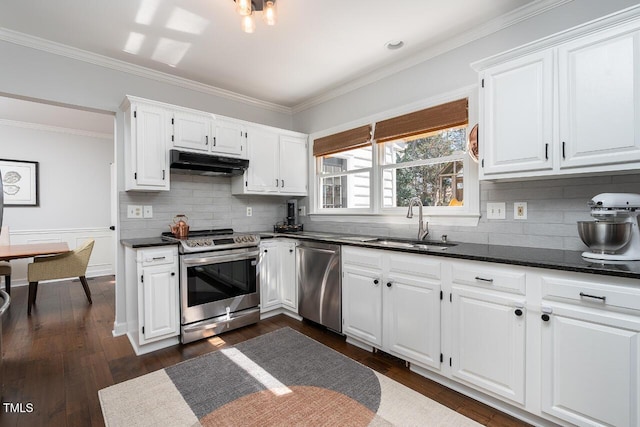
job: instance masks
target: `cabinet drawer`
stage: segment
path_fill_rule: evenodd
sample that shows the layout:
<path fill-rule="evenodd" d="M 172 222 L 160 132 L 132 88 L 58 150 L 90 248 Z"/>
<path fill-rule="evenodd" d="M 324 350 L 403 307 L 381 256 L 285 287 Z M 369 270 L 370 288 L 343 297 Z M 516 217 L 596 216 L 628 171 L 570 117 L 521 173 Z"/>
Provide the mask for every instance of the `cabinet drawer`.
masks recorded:
<path fill-rule="evenodd" d="M 142 264 L 143 267 L 155 265 L 168 264 L 172 264 L 177 253 L 175 248 L 165 248 L 161 249 L 145 250 L 138 251 L 138 257 L 137 261 Z"/>
<path fill-rule="evenodd" d="M 400 254 L 388 251 L 386 253 L 389 259 L 389 272 L 392 274 L 396 273 L 414 275 L 423 278 L 429 278 L 437 280 L 441 280 L 441 262 L 436 258 L 423 255 Z"/>
<path fill-rule="evenodd" d="M 640 311 L 640 288 L 631 288 L 607 283 L 606 276 L 601 280 L 573 280 L 550 276 L 543 276 L 541 282 L 543 299 L 563 300 L 567 302 L 588 306 L 613 307 Z"/>
<path fill-rule="evenodd" d="M 516 268 L 511 268 L 491 265 L 485 263 L 457 262 L 452 264 L 452 280 L 454 284 L 473 286 L 509 292 L 525 295 L 525 282 L 526 276 L 524 271 L 520 271 Z"/>
<path fill-rule="evenodd" d="M 381 269 L 383 264 L 383 251 L 374 249 L 369 249 L 355 248 L 347 246 L 342 246 L 342 259 L 344 264 Z"/>

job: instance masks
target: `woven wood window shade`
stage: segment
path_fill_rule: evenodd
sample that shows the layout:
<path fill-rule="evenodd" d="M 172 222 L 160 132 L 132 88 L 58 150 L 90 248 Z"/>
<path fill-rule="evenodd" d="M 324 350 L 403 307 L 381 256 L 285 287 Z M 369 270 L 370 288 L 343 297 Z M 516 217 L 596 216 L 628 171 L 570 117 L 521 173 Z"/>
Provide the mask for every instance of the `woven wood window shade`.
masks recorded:
<path fill-rule="evenodd" d="M 468 124 L 468 99 L 464 99 L 454 101 L 411 113 L 389 119 L 376 123 L 374 139 L 379 143 L 397 139 L 445 129 Z"/>
<path fill-rule="evenodd" d="M 324 137 L 314 140 L 313 153 L 314 156 L 322 156 L 358 148 L 368 145 L 371 138 L 371 125 L 367 125 Z"/>

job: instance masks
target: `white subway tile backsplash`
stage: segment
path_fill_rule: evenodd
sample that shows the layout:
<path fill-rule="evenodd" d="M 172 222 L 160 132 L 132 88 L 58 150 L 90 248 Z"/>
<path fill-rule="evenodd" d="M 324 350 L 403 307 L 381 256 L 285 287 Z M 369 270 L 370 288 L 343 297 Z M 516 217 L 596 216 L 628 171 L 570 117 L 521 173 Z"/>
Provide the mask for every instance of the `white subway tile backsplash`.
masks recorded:
<path fill-rule="evenodd" d="M 578 236 L 576 221 L 592 219 L 586 203 L 594 196 L 603 192 L 623 192 L 640 193 L 640 173 L 612 176 L 576 177 L 556 179 L 515 182 L 481 182 L 480 192 L 482 216 L 477 227 L 448 227 L 444 226 L 430 227 L 429 239 L 439 239 L 442 234 L 447 234 L 449 240 L 483 244 L 487 243 L 514 246 L 523 246 L 555 249 L 582 250 L 587 249 Z M 351 233 L 388 235 L 390 236 L 414 238 L 417 231 L 417 224 L 405 225 L 394 224 L 381 228 L 360 224 L 351 224 L 339 222 L 313 222 L 303 216 L 305 230 L 332 232 L 341 232 L 347 228 Z M 507 219 L 487 221 L 486 216 L 486 202 L 505 202 L 507 206 Z M 512 206 L 515 201 L 528 202 L 528 220 L 513 220 Z"/>

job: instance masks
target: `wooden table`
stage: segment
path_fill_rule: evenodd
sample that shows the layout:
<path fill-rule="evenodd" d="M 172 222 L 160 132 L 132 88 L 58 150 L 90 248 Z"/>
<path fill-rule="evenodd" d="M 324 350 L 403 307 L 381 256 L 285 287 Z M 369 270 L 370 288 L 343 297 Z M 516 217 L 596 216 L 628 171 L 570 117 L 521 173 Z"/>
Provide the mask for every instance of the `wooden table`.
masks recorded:
<path fill-rule="evenodd" d="M 0 245 L 0 261 L 6 261 L 14 259 L 26 258 L 43 255 L 52 255 L 69 252 L 69 248 L 66 242 L 57 242 L 55 243 L 40 243 L 16 245 Z"/>

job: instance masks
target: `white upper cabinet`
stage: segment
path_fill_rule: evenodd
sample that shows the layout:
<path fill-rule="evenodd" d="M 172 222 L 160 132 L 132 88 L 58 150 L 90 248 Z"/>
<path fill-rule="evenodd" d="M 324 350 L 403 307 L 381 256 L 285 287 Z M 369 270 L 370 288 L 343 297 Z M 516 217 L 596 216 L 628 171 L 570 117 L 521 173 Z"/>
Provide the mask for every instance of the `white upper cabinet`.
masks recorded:
<path fill-rule="evenodd" d="M 215 117 L 211 114 L 205 113 L 181 111 L 174 111 L 172 120 L 173 130 L 173 147 L 182 150 L 207 152 L 213 154 L 234 157 L 246 157 L 245 152 L 246 132 L 244 123 L 230 119 Z"/>
<path fill-rule="evenodd" d="M 290 194 L 307 195 L 307 137 L 297 137 L 285 135 L 280 135 L 279 158 L 279 162 L 280 192 Z"/>
<path fill-rule="evenodd" d="M 484 131 L 482 140 L 482 170 L 485 176 L 514 171 L 550 170 L 553 166 L 553 160 L 549 151 L 553 142 L 553 108 L 552 55 L 550 51 L 546 51 L 493 67 L 487 70 L 483 82 L 484 103 L 481 110 Z M 490 145 L 483 141 L 491 141 Z"/>
<path fill-rule="evenodd" d="M 246 126 L 241 123 L 227 119 L 217 118 L 213 124 L 215 129 L 213 143 L 211 150 L 213 152 L 231 156 L 246 158 L 246 151 L 245 147 L 246 143 Z"/>
<path fill-rule="evenodd" d="M 640 162 L 640 31 L 633 27 L 626 26 L 567 43 L 559 47 L 559 118 L 561 149 L 561 168 L 569 168 L 633 162 Z"/>
<path fill-rule="evenodd" d="M 170 187 L 170 149 L 204 153 L 250 160 L 249 167 L 244 176 L 232 178 L 232 194 L 264 194 L 300 196 L 307 196 L 307 135 L 296 132 L 255 124 L 237 119 L 214 115 L 210 113 L 130 96 L 126 96 L 120 108 L 125 112 L 125 190 L 168 191 Z"/>
<path fill-rule="evenodd" d="M 169 173 L 168 146 L 167 142 L 169 135 L 168 125 L 169 121 L 169 112 L 160 106 L 127 100 L 125 110 L 125 190 L 169 191 Z"/>
<path fill-rule="evenodd" d="M 617 172 L 640 169 L 640 19 L 636 18 L 620 24 L 602 29 L 602 24 L 590 24 L 473 64 L 480 73 L 480 129 L 479 142 L 481 179 L 509 179 Z"/>
<path fill-rule="evenodd" d="M 179 111 L 173 113 L 172 125 L 173 123 L 173 146 L 176 148 L 182 148 L 205 151 L 209 151 L 211 126 L 213 121 L 211 115 L 190 113 Z"/>
<path fill-rule="evenodd" d="M 247 138 L 248 148 L 249 166 L 245 174 L 245 187 L 247 192 L 266 193 L 277 193 L 279 190 L 279 176 L 278 171 L 279 157 L 278 153 L 279 137 L 276 132 L 260 128 L 249 128 Z"/>
<path fill-rule="evenodd" d="M 247 150 L 249 165 L 247 170 L 243 176 L 234 177 L 232 183 L 232 194 L 254 194 L 307 195 L 307 172 L 307 139 L 304 135 L 291 132 L 285 132 L 278 129 L 260 126 L 248 126 L 247 131 Z"/>

